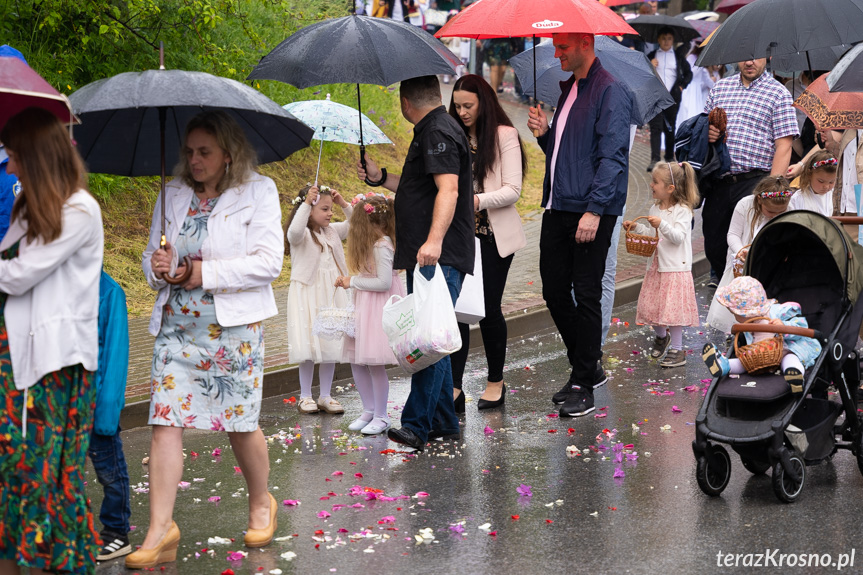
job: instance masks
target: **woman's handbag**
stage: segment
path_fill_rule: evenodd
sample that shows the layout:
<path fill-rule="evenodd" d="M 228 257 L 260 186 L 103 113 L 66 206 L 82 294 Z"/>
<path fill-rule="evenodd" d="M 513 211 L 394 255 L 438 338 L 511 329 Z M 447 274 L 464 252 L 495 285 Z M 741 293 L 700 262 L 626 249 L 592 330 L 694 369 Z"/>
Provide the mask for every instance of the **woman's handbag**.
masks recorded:
<path fill-rule="evenodd" d="M 482 261 L 480 243 L 480 239 L 475 237 L 475 259 L 473 271 L 473 275 L 466 275 L 462 285 L 461 291 L 455 305 L 455 312 L 457 320 L 462 323 L 471 324 L 477 323 L 485 317 L 485 310 Z"/>

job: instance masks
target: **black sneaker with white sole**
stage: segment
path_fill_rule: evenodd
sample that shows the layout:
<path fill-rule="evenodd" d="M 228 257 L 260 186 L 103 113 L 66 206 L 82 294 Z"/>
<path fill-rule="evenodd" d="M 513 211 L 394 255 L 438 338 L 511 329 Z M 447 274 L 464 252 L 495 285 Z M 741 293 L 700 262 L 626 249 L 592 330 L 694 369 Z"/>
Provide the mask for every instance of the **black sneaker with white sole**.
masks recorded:
<path fill-rule="evenodd" d="M 563 404 L 566 400 L 570 392 L 574 382 L 570 378 L 558 392 L 553 395 L 552 400 L 555 405 Z M 593 390 L 606 384 L 608 380 L 607 375 L 600 362 L 598 361 L 593 384 Z"/>
<path fill-rule="evenodd" d="M 126 536 L 102 534 L 104 545 L 96 557 L 97 561 L 107 561 L 130 554 L 133 551 L 127 535 Z"/>
<path fill-rule="evenodd" d="M 561 417 L 578 417 L 586 415 L 595 410 L 593 394 L 594 390 L 577 385 L 572 385 L 570 392 L 566 400 L 561 407 L 559 413 Z"/>

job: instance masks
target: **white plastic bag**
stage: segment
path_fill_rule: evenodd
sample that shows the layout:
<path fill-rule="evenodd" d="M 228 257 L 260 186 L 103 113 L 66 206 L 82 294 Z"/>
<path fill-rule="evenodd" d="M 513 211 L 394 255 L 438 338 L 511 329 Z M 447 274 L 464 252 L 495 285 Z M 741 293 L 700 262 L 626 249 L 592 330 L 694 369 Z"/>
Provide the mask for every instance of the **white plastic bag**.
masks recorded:
<path fill-rule="evenodd" d="M 392 295 L 383 309 L 383 327 L 399 365 L 408 373 L 415 373 L 435 363 L 447 355 L 459 350 L 462 344 L 453 306 L 446 281 L 439 265 L 435 265 L 435 273 L 431 280 L 426 280 L 417 264 L 413 278 L 413 293 L 403 298 L 397 295 Z"/>
<path fill-rule="evenodd" d="M 485 309 L 482 262 L 480 240 L 475 237 L 475 259 L 473 275 L 466 275 L 462 285 L 461 291 L 455 305 L 456 318 L 460 323 L 475 324 L 485 317 Z"/>

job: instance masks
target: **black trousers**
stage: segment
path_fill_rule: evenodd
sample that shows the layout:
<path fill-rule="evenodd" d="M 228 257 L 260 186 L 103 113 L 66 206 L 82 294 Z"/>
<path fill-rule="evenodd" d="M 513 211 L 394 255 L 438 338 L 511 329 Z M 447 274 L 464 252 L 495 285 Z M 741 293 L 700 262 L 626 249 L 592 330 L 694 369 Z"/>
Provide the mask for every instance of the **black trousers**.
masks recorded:
<path fill-rule="evenodd" d="M 557 328 L 562 337 L 572 369 L 570 381 L 587 388 L 592 388 L 597 364 L 601 357 L 602 317 L 601 305 L 602 283 L 606 259 L 617 217 L 610 215 L 602 215 L 594 241 L 587 243 L 576 243 L 575 236 L 582 213 L 548 210 L 543 215 L 540 243 L 540 273 L 543 284 L 543 296 Z"/>
<path fill-rule="evenodd" d="M 513 259 L 513 254 L 501 259 L 493 236 L 479 236 L 481 249 L 485 316 L 479 323 L 488 367 L 488 382 L 502 381 L 506 354 L 507 326 L 501 308 L 502 297 L 510 267 Z M 458 323 L 462 339 L 462 348 L 451 356 L 454 388 L 462 389 L 462 383 L 467 357 L 469 352 L 470 324 Z"/>
<path fill-rule="evenodd" d="M 674 152 L 676 121 L 679 105 L 676 104 L 662 111 L 649 122 L 650 132 L 651 154 L 651 163 L 660 161 L 661 135 L 665 134 L 665 161 L 672 161 L 674 158 Z"/>
<path fill-rule="evenodd" d="M 763 173 L 759 172 L 757 176 L 735 182 L 731 182 L 724 180 L 714 180 L 708 185 L 702 211 L 704 243 L 706 256 L 713 270 L 720 276 L 725 268 L 728 248 L 727 239 L 728 231 L 736 204 L 743 198 L 750 195 L 760 180 Z"/>

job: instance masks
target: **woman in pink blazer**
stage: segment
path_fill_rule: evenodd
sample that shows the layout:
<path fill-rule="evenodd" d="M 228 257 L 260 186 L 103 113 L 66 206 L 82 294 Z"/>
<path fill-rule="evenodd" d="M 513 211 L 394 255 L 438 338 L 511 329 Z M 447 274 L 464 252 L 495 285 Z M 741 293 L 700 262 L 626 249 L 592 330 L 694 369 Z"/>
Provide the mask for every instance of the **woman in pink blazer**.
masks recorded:
<path fill-rule="evenodd" d="M 482 263 L 485 315 L 480 324 L 488 366 L 488 383 L 478 403 L 479 410 L 502 406 L 505 400 L 506 389 L 503 380 L 503 370 L 506 352 L 507 328 L 501 309 L 501 301 L 508 273 L 515 251 L 525 246 L 526 239 L 515 204 L 520 197 L 523 173 L 526 168 L 526 157 L 517 131 L 501 106 L 493 89 L 480 75 L 464 75 L 455 83 L 449 113 L 459 122 L 469 139 L 473 162 L 474 201 L 476 216 L 476 236 L 479 240 Z M 469 347 L 469 325 L 459 323 L 463 344 L 460 351 L 452 355 L 452 368 L 454 384 L 454 399 L 457 412 L 464 413 L 465 399 L 462 389 L 462 380 Z"/>

